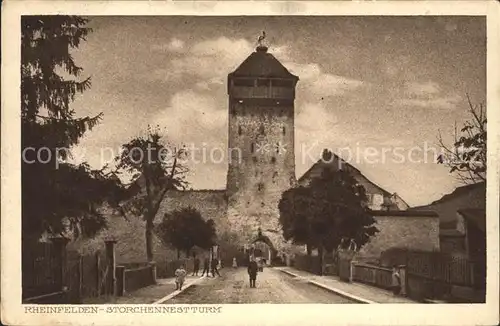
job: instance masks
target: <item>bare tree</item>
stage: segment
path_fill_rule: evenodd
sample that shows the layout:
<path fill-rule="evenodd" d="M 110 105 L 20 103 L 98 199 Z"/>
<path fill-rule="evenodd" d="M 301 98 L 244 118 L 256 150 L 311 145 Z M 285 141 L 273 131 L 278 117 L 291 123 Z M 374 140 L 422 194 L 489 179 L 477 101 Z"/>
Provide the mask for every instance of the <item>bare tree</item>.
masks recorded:
<path fill-rule="evenodd" d="M 465 184 L 471 184 L 486 181 L 487 140 L 487 125 L 486 110 L 483 104 L 474 105 L 468 95 L 467 97 L 471 118 L 465 122 L 459 132 L 455 122 L 454 142 L 452 146 L 446 145 L 440 132 L 438 138 L 439 145 L 444 152 L 438 157 L 438 164 L 444 164 L 450 168 L 450 173 L 455 174 L 460 181 Z"/>
<path fill-rule="evenodd" d="M 146 223 L 145 233 L 146 243 L 146 254 L 148 262 L 153 260 L 153 246 L 152 241 L 155 217 L 168 190 L 178 189 L 185 190 L 187 183 L 184 178 L 188 170 L 182 163 L 182 161 L 186 154 L 185 149 L 166 144 L 163 141 L 158 131 L 148 127 L 147 137 L 137 137 L 122 146 L 123 151 L 117 159 L 118 163 L 118 169 L 124 172 L 133 173 L 137 181 L 144 181 L 137 188 L 137 193 L 122 206 L 122 213 L 131 212 L 136 215 L 142 215 Z"/>

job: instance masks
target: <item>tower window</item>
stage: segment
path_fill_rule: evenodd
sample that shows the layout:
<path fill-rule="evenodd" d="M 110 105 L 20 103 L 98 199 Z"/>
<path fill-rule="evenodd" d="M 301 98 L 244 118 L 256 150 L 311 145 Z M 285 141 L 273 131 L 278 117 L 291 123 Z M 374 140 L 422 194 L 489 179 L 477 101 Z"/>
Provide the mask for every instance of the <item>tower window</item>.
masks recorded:
<path fill-rule="evenodd" d="M 254 80 L 252 79 L 235 79 L 233 82 L 234 87 L 235 86 L 242 87 L 254 87 Z"/>
<path fill-rule="evenodd" d="M 276 87 L 293 87 L 293 82 L 292 80 L 276 79 L 277 80 L 273 80 L 272 85 Z"/>
<path fill-rule="evenodd" d="M 260 87 L 269 87 L 270 85 L 270 80 L 268 79 L 258 79 L 257 82 L 257 86 Z"/>
<path fill-rule="evenodd" d="M 255 149 L 255 144 L 253 143 L 251 143 L 251 153 L 254 153 Z"/>
<path fill-rule="evenodd" d="M 282 129 L 282 134 L 285 135 L 286 133 L 286 127 L 283 126 Z"/>
<path fill-rule="evenodd" d="M 265 130 L 264 125 L 261 125 L 259 129 L 260 134 L 263 135 L 265 134 Z"/>
<path fill-rule="evenodd" d="M 242 134 L 242 130 L 241 126 L 238 126 L 238 134 L 241 135 Z"/>
<path fill-rule="evenodd" d="M 276 157 L 272 157 L 271 159 L 271 163 L 276 163 Z"/>
<path fill-rule="evenodd" d="M 259 183 L 258 186 L 258 190 L 261 191 L 264 189 L 264 184 L 263 183 Z"/>

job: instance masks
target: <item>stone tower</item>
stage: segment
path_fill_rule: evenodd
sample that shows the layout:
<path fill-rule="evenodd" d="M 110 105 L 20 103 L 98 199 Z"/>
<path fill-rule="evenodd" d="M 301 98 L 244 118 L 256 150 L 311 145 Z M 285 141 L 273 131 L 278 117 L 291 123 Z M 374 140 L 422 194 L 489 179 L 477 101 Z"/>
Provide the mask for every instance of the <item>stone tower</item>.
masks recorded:
<path fill-rule="evenodd" d="M 228 75 L 229 114 L 229 133 L 228 137 L 230 157 L 227 180 L 228 212 L 230 220 L 244 241 L 252 241 L 260 228 L 263 234 L 270 239 L 276 249 L 280 250 L 282 238 L 278 220 L 279 216 L 278 203 L 282 193 L 296 183 L 294 147 L 294 111 L 295 89 L 298 77 L 290 73 L 268 50 L 266 46 L 259 45 L 253 53 L 233 72 Z"/>

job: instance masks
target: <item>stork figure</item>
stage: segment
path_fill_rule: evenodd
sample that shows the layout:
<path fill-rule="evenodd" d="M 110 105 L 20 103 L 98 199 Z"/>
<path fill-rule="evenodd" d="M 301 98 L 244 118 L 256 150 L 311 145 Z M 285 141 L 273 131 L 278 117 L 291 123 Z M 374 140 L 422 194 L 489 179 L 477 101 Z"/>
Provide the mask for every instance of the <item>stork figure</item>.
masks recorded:
<path fill-rule="evenodd" d="M 262 44 L 264 39 L 266 38 L 266 34 L 264 30 L 262 33 L 263 34 L 258 37 L 258 41 L 257 42 L 259 46 L 260 46 L 264 45 Z"/>

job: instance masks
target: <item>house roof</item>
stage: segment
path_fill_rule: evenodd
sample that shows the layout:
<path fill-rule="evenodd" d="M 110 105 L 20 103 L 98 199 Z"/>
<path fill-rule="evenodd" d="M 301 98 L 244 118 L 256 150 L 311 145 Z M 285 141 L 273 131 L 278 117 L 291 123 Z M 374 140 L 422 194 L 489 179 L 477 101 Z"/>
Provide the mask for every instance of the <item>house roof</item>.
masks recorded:
<path fill-rule="evenodd" d="M 456 229 L 440 229 L 439 232 L 439 236 L 442 237 L 464 237 L 465 235 L 465 234 Z"/>
<path fill-rule="evenodd" d="M 472 208 L 467 208 L 463 209 L 459 209 L 457 212 L 464 217 L 464 219 L 476 226 L 477 228 L 483 232 L 486 232 L 486 213 L 484 209 Z"/>
<path fill-rule="evenodd" d="M 231 77 L 254 77 L 277 78 L 285 78 L 298 80 L 298 77 L 292 74 L 271 54 L 267 52 L 267 47 L 260 46 L 244 60 L 236 70 L 228 75 Z"/>
<path fill-rule="evenodd" d="M 388 210 L 390 211 L 382 210 L 370 210 L 369 213 L 374 216 L 398 216 L 405 217 L 403 216 L 412 217 L 439 217 L 439 216 L 436 212 L 432 211 L 411 211 L 407 210 L 395 211 Z"/>
<path fill-rule="evenodd" d="M 331 151 L 325 150 L 322 155 L 322 158 L 320 159 L 309 168 L 298 180 L 299 183 L 306 178 L 310 177 L 313 172 L 317 169 L 321 167 L 330 164 L 326 162 L 333 162 L 330 157 L 326 157 L 325 156 L 333 155 L 334 158 L 340 162 L 342 166 L 346 167 L 346 170 L 362 176 L 376 188 L 382 192 L 386 196 L 391 196 L 391 193 L 390 193 L 381 187 L 374 183 L 363 175 L 360 170 L 356 168 Z M 404 200 L 398 195 L 398 196 L 404 203 Z"/>
<path fill-rule="evenodd" d="M 402 199 L 400 195 L 395 192 L 395 193 L 392 194 L 393 197 L 399 199 L 402 203 L 408 207 L 410 207 L 410 206 L 403 198 Z"/>
<path fill-rule="evenodd" d="M 486 186 L 484 182 L 480 182 L 474 184 L 466 185 L 459 187 L 457 187 L 454 191 L 450 193 L 445 195 L 439 199 L 434 201 L 430 204 L 412 207 L 411 209 L 416 209 L 425 208 L 432 205 L 440 204 L 453 199 L 462 195 L 466 195 L 468 193 L 472 191 Z"/>

